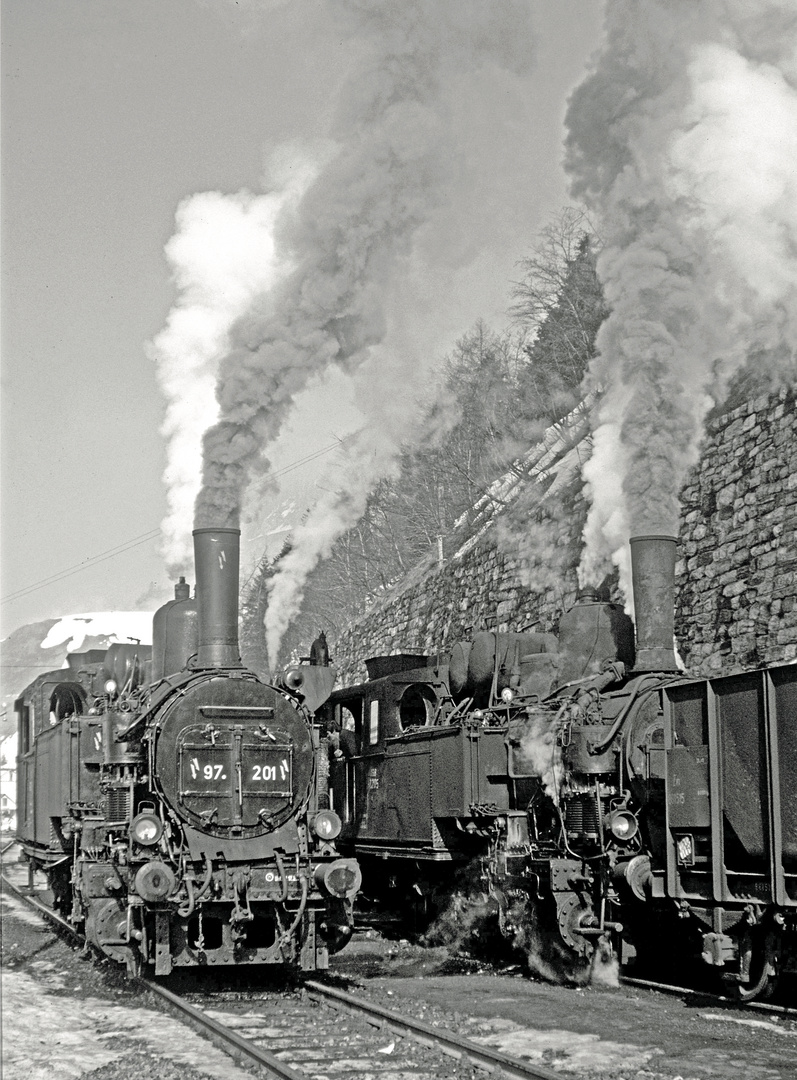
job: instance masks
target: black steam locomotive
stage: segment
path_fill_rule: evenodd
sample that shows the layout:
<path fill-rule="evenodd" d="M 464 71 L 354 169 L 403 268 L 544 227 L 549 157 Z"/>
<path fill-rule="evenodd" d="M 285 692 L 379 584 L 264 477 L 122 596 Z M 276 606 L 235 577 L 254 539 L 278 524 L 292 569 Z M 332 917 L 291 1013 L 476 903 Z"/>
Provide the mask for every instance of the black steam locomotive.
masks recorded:
<path fill-rule="evenodd" d="M 134 973 L 145 966 L 160 976 L 177 966 L 277 964 L 321 969 L 352 934 L 352 902 L 362 880 L 356 860 L 339 856 L 335 842 L 342 824 L 328 802 L 326 760 L 311 715 L 333 687 L 334 670 L 323 665 L 303 665 L 292 672 L 288 685 L 268 686 L 241 665 L 238 647 L 238 529 L 199 529 L 194 532 L 197 584 L 195 601 L 183 579 L 175 588 L 175 599 L 155 613 L 152 648 L 129 644 L 69 655 L 69 668 L 40 676 L 19 697 L 18 839 L 31 868 L 45 871 L 58 909 L 85 932 L 87 942 Z"/>
<path fill-rule="evenodd" d="M 672 537 L 640 537 L 631 541 L 637 628 L 618 606 L 586 596 L 560 619 L 558 634 L 478 634 L 442 659 L 409 654 L 367 660 L 368 682 L 333 692 L 320 711 L 336 746 L 331 765 L 332 804 L 343 820 L 341 848 L 361 860 L 365 895 L 392 912 L 426 907 L 432 915 L 457 884 L 488 899 L 502 932 L 525 950 L 534 967 L 582 979 L 592 963 L 616 950 L 621 962 L 664 954 L 685 964 L 701 957 L 747 1000 L 763 993 L 780 971 L 797 971 L 797 667 L 782 665 L 719 678 L 691 678 L 679 671 L 673 649 L 673 584 L 676 543 Z"/>

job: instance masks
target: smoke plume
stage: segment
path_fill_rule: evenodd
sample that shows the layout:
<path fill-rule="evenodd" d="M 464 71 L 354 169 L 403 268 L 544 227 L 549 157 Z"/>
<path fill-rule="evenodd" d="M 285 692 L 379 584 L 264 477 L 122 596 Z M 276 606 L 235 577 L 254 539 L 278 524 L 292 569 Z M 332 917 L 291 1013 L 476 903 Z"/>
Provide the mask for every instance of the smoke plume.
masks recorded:
<path fill-rule="evenodd" d="M 162 526 L 164 556 L 172 574 L 185 573 L 191 559 L 191 525 L 199 481 L 196 463 L 200 455 L 202 434 L 219 418 L 215 392 L 218 363 L 229 347 L 229 329 L 256 296 L 271 285 L 277 272 L 272 231 L 281 198 L 270 195 L 256 197 L 246 193 L 230 196 L 208 191 L 183 200 L 176 213 L 177 229 L 165 249 L 179 295 L 165 326 L 148 347 L 167 406 L 162 432 L 168 445 L 165 475 L 168 512 Z"/>
<path fill-rule="evenodd" d="M 269 472 L 268 449 L 279 436 L 297 394 L 329 365 L 339 365 L 355 382 L 367 429 L 353 441 L 337 495 L 322 500 L 293 540 L 293 550 L 272 581 L 269 615 L 269 654 L 274 662 L 282 630 L 299 607 L 305 576 L 339 534 L 358 519 L 372 484 L 389 471 L 399 447 L 416 436 L 417 396 L 437 355 L 480 311 L 485 287 L 516 231 L 528 160 L 532 102 L 529 87 L 531 32 L 529 6 L 521 0 L 438 0 L 433 4 L 420 0 L 347 0 L 336 5 L 335 48 L 343 39 L 358 62 L 340 90 L 327 156 L 297 206 L 279 215 L 274 231 L 280 264 L 290 262 L 291 270 L 253 300 L 229 332 L 229 348 L 217 366 L 218 419 L 205 434 L 202 487 L 196 502 L 196 526 L 238 523 L 248 490 Z"/>
<path fill-rule="evenodd" d="M 599 354 L 588 375 L 588 386 L 604 389 L 594 412 L 594 452 L 584 471 L 591 505 L 580 572 L 585 583 L 600 580 L 614 561 L 630 597 L 626 547 L 629 535 L 678 532 L 679 492 L 689 468 L 697 461 L 705 414 L 725 393 L 729 379 L 747 363 L 766 366 L 786 381 L 794 380 L 797 333 L 797 15 L 790 0 L 608 0 L 604 41 L 588 76 L 571 98 L 568 113 L 567 161 L 574 197 L 584 200 L 598 221 L 604 245 L 597 267 L 611 311 L 598 336 Z"/>

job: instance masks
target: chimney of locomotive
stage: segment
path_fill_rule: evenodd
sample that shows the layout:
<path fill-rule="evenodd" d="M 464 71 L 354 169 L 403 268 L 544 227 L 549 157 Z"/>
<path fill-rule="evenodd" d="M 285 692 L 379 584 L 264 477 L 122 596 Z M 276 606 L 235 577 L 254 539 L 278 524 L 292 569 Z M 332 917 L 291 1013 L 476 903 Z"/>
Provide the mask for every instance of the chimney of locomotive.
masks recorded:
<path fill-rule="evenodd" d="M 233 528 L 201 528 L 193 530 L 196 580 L 196 596 L 198 612 L 198 644 L 196 666 L 200 668 L 242 668 L 238 638 L 238 606 L 240 530 Z"/>
<path fill-rule="evenodd" d="M 674 584 L 677 538 L 663 535 L 647 535 L 630 538 L 630 542 L 637 645 L 634 671 L 678 671 L 674 651 Z"/>

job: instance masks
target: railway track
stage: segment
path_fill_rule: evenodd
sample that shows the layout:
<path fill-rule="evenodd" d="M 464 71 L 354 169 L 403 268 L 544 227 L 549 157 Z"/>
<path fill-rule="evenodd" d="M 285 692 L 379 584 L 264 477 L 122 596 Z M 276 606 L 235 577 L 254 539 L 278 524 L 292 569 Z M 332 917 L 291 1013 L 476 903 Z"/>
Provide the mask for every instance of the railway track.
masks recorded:
<path fill-rule="evenodd" d="M 233 1057 L 264 1075 L 292 1080 L 313 1080 L 346 1074 L 377 1080 L 423 1080 L 446 1077 L 464 1080 L 489 1072 L 496 1076 L 527 1077 L 536 1080 L 554 1080 L 562 1075 L 540 1064 L 512 1057 L 432 1023 L 388 1009 L 316 979 L 305 979 L 287 991 L 265 990 L 261 983 L 249 988 L 227 981 L 227 990 L 190 980 L 171 980 L 171 989 L 160 981 L 140 980 L 162 1002 L 164 1009 Z M 5 885 L 56 925 L 72 933 L 71 926 L 33 898 L 18 890 L 4 875 Z M 629 984 L 652 990 L 689 995 L 689 989 L 629 979 Z M 763 1010 L 797 1016 L 797 1010 L 768 1006 Z"/>
<path fill-rule="evenodd" d="M 304 979 L 300 990 L 291 994 L 247 992 L 196 994 L 175 993 L 160 983 L 143 977 L 139 980 L 171 1013 L 239 1061 L 243 1061 L 280 1080 L 304 1080 L 348 1073 L 385 1080 L 429 1080 L 450 1074 L 452 1058 L 461 1063 L 456 1075 L 468 1075 L 463 1069 L 476 1069 L 520 1080 L 560 1080 L 561 1074 L 485 1047 L 452 1032 L 370 1002 L 357 996 L 314 980 Z M 74 939 L 79 937 L 72 926 L 3 873 L 3 887 Z"/>
<path fill-rule="evenodd" d="M 777 1014 L 797 1019 L 797 1008 L 759 1001 L 747 1002 L 743 1004 L 736 999 L 728 996 L 708 993 L 704 990 L 697 990 L 681 986 L 643 979 L 621 976 L 620 981 L 621 985 L 633 986 L 683 997 L 697 997 L 715 1002 L 729 1005 L 748 1011 L 758 1011 L 770 1014 Z"/>
<path fill-rule="evenodd" d="M 306 979 L 300 992 L 289 996 L 272 994 L 227 996 L 214 994 L 203 1008 L 157 984 L 147 984 L 167 1005 L 218 1046 L 284 1080 L 304 1080 L 348 1073 L 385 1080 L 423 1080 L 451 1075 L 452 1057 L 460 1063 L 456 1076 L 469 1075 L 468 1070 L 477 1069 L 523 1080 L 561 1080 L 561 1074 L 482 1046 L 449 1031 L 374 1004 L 350 993 Z"/>

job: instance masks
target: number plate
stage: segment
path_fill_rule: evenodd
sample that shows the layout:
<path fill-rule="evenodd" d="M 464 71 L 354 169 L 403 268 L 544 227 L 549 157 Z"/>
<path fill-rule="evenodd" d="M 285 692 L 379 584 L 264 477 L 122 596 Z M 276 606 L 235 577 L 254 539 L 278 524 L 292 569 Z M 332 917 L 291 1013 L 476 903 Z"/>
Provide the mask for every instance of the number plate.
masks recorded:
<path fill-rule="evenodd" d="M 188 751 L 182 760 L 182 792 L 187 795 L 208 794 L 227 794 L 230 788 L 232 760 L 229 747 L 215 747 Z"/>
<path fill-rule="evenodd" d="M 244 796 L 290 797 L 292 793 L 292 747 L 288 745 L 277 745 L 265 746 L 261 743 L 256 745 L 244 744 L 242 755 L 242 786 Z"/>

